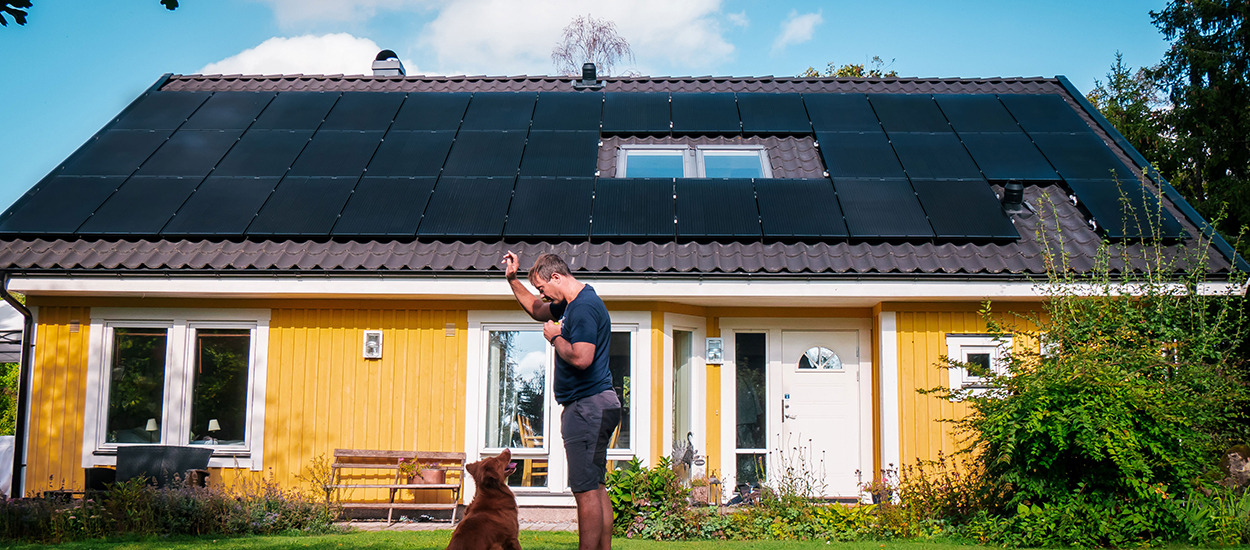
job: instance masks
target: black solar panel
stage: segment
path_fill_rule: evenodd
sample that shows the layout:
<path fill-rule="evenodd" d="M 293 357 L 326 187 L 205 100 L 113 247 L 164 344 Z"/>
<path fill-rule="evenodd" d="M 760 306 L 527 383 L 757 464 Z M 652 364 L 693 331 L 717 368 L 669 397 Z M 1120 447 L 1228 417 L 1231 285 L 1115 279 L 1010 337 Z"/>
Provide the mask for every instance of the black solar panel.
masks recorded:
<path fill-rule="evenodd" d="M 125 177 L 69 177 L 62 176 L 47 179 L 33 195 L 25 196 L 9 209 L 11 213 L 0 225 L 0 233 L 29 233 L 66 234 L 74 232 L 88 217 L 101 204 L 125 181 Z"/>
<path fill-rule="evenodd" d="M 342 216 L 332 230 L 333 235 L 411 236 L 415 234 L 432 192 L 436 177 L 408 178 L 365 177 L 360 181 L 343 211 Z"/>
<path fill-rule="evenodd" d="M 671 97 L 672 129 L 674 133 L 695 134 L 739 134 L 742 129 L 734 93 L 673 93 Z"/>
<path fill-rule="evenodd" d="M 111 129 L 170 130 L 177 129 L 211 95 L 206 92 L 151 92 L 130 110 L 121 115 L 120 119 L 113 125 Z"/>
<path fill-rule="evenodd" d="M 397 130 L 455 131 L 459 127 L 467 106 L 471 97 L 471 93 L 410 93 L 397 114 L 390 129 Z"/>
<path fill-rule="evenodd" d="M 885 134 L 879 131 L 873 132 L 852 133 L 848 132 L 818 133 L 817 140 L 829 174 L 835 177 L 868 177 L 901 178 L 905 177 L 903 170 Z"/>
<path fill-rule="evenodd" d="M 522 152 L 525 147 L 526 130 L 508 132 L 498 131 L 462 131 L 457 134 L 444 168 L 443 174 L 449 176 L 504 176 L 511 177 L 516 175 L 520 164 Z"/>
<path fill-rule="evenodd" d="M 371 176 L 437 176 L 442 168 L 456 133 L 447 131 L 438 132 L 416 131 L 392 131 L 387 133 L 383 141 L 368 166 L 367 174 Z"/>
<path fill-rule="evenodd" d="M 255 129 L 313 130 L 317 128 L 340 96 L 338 92 L 281 92 L 266 107 L 250 128 Z"/>
<path fill-rule="evenodd" d="M 386 131 L 405 97 L 403 92 L 345 92 L 329 113 L 321 127 L 324 130 Z"/>
<path fill-rule="evenodd" d="M 754 181 L 762 227 L 763 236 L 767 239 L 840 237 L 845 238 L 848 234 L 842 211 L 830 180 L 824 179 L 758 179 Z"/>
<path fill-rule="evenodd" d="M 1073 134 L 1038 134 L 1030 134 L 1037 146 L 1064 179 L 1112 179 L 1133 180 L 1134 176 L 1107 147 L 1104 142 L 1093 133 Z"/>
<path fill-rule="evenodd" d="M 868 98 L 885 130 L 890 133 L 901 132 L 952 132 L 951 128 L 943 114 L 931 96 L 927 94 L 869 94 Z"/>
<path fill-rule="evenodd" d="M 695 239 L 705 237 L 733 238 L 757 240 L 761 237 L 760 216 L 751 179 L 676 179 L 676 237 Z"/>
<path fill-rule="evenodd" d="M 850 236 L 869 239 L 930 238 L 934 235 L 928 220 L 909 182 L 905 180 L 878 180 L 834 179 L 834 185 Z"/>
<path fill-rule="evenodd" d="M 518 181 L 508 214 L 504 236 L 510 238 L 557 238 L 586 239 L 589 234 L 594 178 L 543 178 L 521 177 Z"/>
<path fill-rule="evenodd" d="M 1099 229 L 1109 238 L 1149 238 L 1154 236 L 1176 238 L 1185 235 L 1182 227 L 1168 211 L 1161 208 L 1157 197 L 1143 188 L 1140 183 L 1130 180 L 1117 182 L 1113 180 L 1067 180 L 1067 184 L 1076 196 L 1078 201 L 1093 217 Z"/>
<path fill-rule="evenodd" d="M 1026 132 L 1091 132 L 1091 128 L 1081 119 L 1072 106 L 1065 102 L 1061 96 L 1054 94 L 1003 94 L 998 97 Z"/>
<path fill-rule="evenodd" d="M 87 143 L 66 162 L 62 175 L 98 175 L 102 176 L 115 175 L 122 176 L 131 174 L 135 170 L 169 137 L 171 131 L 123 130 L 108 130 Z"/>
<path fill-rule="evenodd" d="M 747 134 L 810 134 L 812 130 L 801 95 L 796 93 L 740 93 L 736 96 L 742 123 L 742 131 Z"/>
<path fill-rule="evenodd" d="M 215 92 L 180 128 L 181 130 L 198 129 L 204 130 L 215 129 L 231 129 L 242 130 L 248 128 L 263 109 L 276 95 L 272 92 Z"/>
<path fill-rule="evenodd" d="M 214 171 L 214 176 L 246 176 L 259 177 L 284 175 L 308 142 L 312 134 L 312 130 L 248 130 L 242 138 L 227 154 Z"/>
<path fill-rule="evenodd" d="M 1018 239 L 1019 235 L 1011 220 L 1003 210 L 997 197 L 988 182 L 982 181 L 913 181 L 913 186 L 926 213 L 937 238 L 948 238 L 986 240 Z"/>
<path fill-rule="evenodd" d="M 418 230 L 419 235 L 433 237 L 499 238 L 503 231 L 515 181 L 513 177 L 490 178 L 456 177 L 441 177 L 437 184 Z"/>
<path fill-rule="evenodd" d="M 890 133 L 890 140 L 909 177 L 913 179 L 982 179 L 981 174 L 977 166 L 954 133 Z"/>
<path fill-rule="evenodd" d="M 986 177 L 991 180 L 1054 181 L 1059 179 L 1057 174 L 1026 134 L 1022 132 L 1010 133 L 961 133 L 959 137 Z"/>
<path fill-rule="evenodd" d="M 351 177 L 338 178 L 326 177 L 295 177 L 289 176 L 283 179 L 247 230 L 247 235 L 328 235 L 341 213 L 357 182 L 357 178 Z"/>
<path fill-rule="evenodd" d="M 602 131 L 608 133 L 667 134 L 671 129 L 669 94 L 661 92 L 607 92 L 605 96 Z"/>
<path fill-rule="evenodd" d="M 601 178 L 596 181 L 591 234 L 595 238 L 653 238 L 670 241 L 675 235 L 674 179 Z"/>
<path fill-rule="evenodd" d="M 934 98 L 955 131 L 962 133 L 969 132 L 1002 132 L 1021 133 L 1022 131 L 1013 118 L 996 96 L 988 94 L 934 94 Z"/>
<path fill-rule="evenodd" d="M 204 176 L 218 163 L 243 132 L 239 130 L 179 130 L 143 164 L 137 174 L 157 176 Z"/>
<path fill-rule="evenodd" d="M 599 135 L 598 131 L 530 131 L 521 164 L 521 176 L 552 176 L 593 177 L 597 168 Z"/>
<path fill-rule="evenodd" d="M 256 178 L 212 176 L 203 181 L 161 233 L 168 235 L 242 235 L 280 181 L 278 177 Z"/>
<path fill-rule="evenodd" d="M 201 177 L 180 178 L 170 177 L 147 177 L 135 176 L 126 181 L 78 230 L 78 234 L 100 234 L 119 235 L 126 234 L 157 235 L 174 214 L 179 209 L 201 181 Z"/>
<path fill-rule="evenodd" d="M 296 176 L 360 176 L 381 142 L 384 132 L 330 131 L 318 131 L 292 166 L 290 174 Z"/>
<path fill-rule="evenodd" d="M 540 92 L 535 109 L 531 130 L 568 130 L 599 131 L 604 94 L 596 92 Z"/>
<path fill-rule="evenodd" d="M 523 131 L 529 128 L 535 106 L 536 94 L 531 92 L 478 92 L 473 95 L 461 126 L 461 130 L 518 130 Z"/>
<path fill-rule="evenodd" d="M 805 93 L 803 98 L 812 126 L 816 132 L 881 132 L 881 127 L 865 94 L 843 94 Z"/>

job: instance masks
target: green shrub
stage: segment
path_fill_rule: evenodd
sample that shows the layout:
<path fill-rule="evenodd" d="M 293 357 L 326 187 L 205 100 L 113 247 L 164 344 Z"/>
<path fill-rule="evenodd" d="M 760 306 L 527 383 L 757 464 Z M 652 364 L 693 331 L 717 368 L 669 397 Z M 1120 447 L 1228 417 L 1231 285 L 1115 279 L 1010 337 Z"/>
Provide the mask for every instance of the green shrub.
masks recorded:
<path fill-rule="evenodd" d="M 607 489 L 614 510 L 614 534 L 627 537 L 640 536 L 659 540 L 685 537 L 686 526 L 681 524 L 677 512 L 686 510 L 689 490 L 681 486 L 668 458 L 662 456 L 656 466 L 650 468 L 643 466 L 639 458 L 633 457 L 623 468 L 608 472 L 606 483 Z"/>

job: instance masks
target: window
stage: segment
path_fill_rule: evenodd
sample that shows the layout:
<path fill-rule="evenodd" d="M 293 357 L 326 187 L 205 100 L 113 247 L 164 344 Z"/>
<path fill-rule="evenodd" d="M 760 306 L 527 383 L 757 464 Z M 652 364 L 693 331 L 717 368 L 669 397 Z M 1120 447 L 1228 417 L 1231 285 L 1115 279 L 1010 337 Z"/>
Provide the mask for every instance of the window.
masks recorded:
<path fill-rule="evenodd" d="M 764 147 L 756 145 L 701 145 L 694 148 L 678 145 L 646 145 L 630 144 L 621 146 L 618 156 L 617 177 L 644 178 L 772 178 L 772 170 Z"/>
<path fill-rule="evenodd" d="M 260 468 L 260 447 L 263 441 L 264 367 L 268 319 L 268 310 L 219 310 L 209 312 L 99 308 L 92 311 L 92 349 L 98 350 L 89 361 L 88 387 L 99 388 L 88 401 L 84 435 L 84 464 L 109 465 L 118 446 L 132 444 L 196 445 L 214 448 L 213 468 L 234 466 Z"/>
<path fill-rule="evenodd" d="M 1009 336 L 953 334 L 947 334 L 948 358 L 969 364 L 969 368 L 956 368 L 948 369 L 949 385 L 951 389 L 985 390 L 990 388 L 987 378 L 991 373 L 1001 375 L 1006 373 L 1003 357 L 1011 350 L 1012 341 Z"/>
<path fill-rule="evenodd" d="M 766 333 L 736 333 L 735 338 L 736 417 L 736 479 L 739 484 L 751 484 L 765 481 L 767 446 L 766 437 L 767 432 L 765 400 L 767 395 L 766 380 Z"/>
<path fill-rule="evenodd" d="M 486 401 L 483 456 L 490 456 L 509 448 L 518 467 L 507 483 L 513 487 L 547 488 L 551 482 L 547 473 L 553 458 L 550 443 L 559 427 L 549 418 L 548 411 L 557 410 L 548 373 L 553 370 L 554 350 L 543 337 L 540 329 L 500 329 L 483 331 L 487 335 L 486 372 Z M 631 436 L 633 432 L 631 382 L 634 370 L 633 331 L 612 331 L 609 353 L 609 364 L 613 386 L 622 404 L 621 424 L 610 440 L 609 460 L 627 460 L 632 454 Z M 563 449 L 558 449 L 557 457 L 563 459 Z"/>
<path fill-rule="evenodd" d="M 829 348 L 821 347 L 812 347 L 806 351 L 797 363 L 798 370 L 820 370 L 843 371 L 843 365 L 839 356 Z"/>

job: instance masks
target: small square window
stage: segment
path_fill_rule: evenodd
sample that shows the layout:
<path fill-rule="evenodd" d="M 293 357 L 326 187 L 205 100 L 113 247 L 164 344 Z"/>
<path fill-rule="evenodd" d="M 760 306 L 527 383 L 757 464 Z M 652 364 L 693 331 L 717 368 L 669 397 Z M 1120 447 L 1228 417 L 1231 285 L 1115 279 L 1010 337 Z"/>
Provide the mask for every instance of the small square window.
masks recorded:
<path fill-rule="evenodd" d="M 946 338 L 947 344 L 947 357 L 966 364 L 967 368 L 952 368 L 948 370 L 949 386 L 952 390 L 972 390 L 976 393 L 992 388 L 988 380 L 991 375 L 1006 375 L 1005 355 L 1011 350 L 1012 339 L 1008 336 L 955 334 L 948 334 Z"/>
<path fill-rule="evenodd" d="M 622 151 L 626 154 L 624 170 L 622 170 L 622 177 L 639 178 L 678 178 L 685 177 L 685 151 L 669 149 L 643 149 Z"/>
<path fill-rule="evenodd" d="M 765 178 L 761 150 L 701 150 L 701 156 L 703 172 L 702 176 L 709 178 Z"/>

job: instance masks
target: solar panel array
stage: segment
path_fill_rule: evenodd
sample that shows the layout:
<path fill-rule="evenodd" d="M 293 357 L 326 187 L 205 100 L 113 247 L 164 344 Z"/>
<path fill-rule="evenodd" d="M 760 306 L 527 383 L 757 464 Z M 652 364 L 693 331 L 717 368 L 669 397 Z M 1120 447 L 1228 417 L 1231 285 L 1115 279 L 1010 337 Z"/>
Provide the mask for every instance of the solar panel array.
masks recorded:
<path fill-rule="evenodd" d="M 334 237 L 679 240 L 1008 240 L 1020 238 L 990 186 L 990 181 L 1064 182 L 1108 237 L 1183 236 L 1181 226 L 1059 95 L 550 92 L 407 93 L 393 92 L 150 92 L 132 105 L 0 216 L 0 233 L 54 235 Z M 646 136 L 703 135 L 728 136 L 814 135 L 829 179 L 597 179 L 602 134 Z"/>

